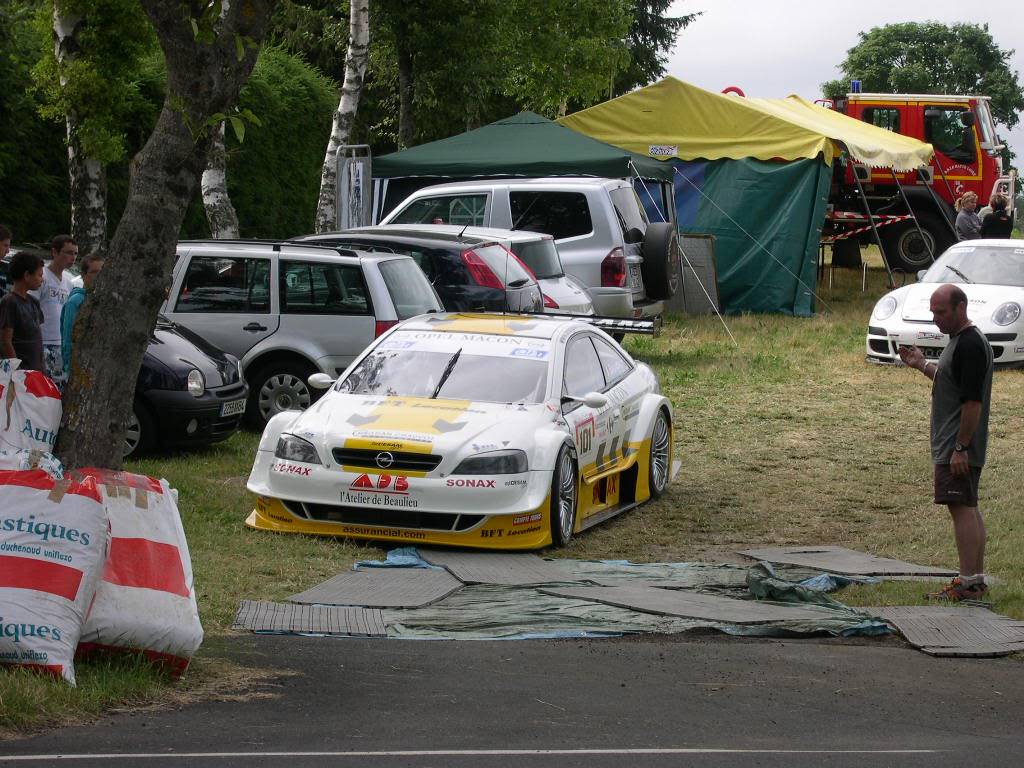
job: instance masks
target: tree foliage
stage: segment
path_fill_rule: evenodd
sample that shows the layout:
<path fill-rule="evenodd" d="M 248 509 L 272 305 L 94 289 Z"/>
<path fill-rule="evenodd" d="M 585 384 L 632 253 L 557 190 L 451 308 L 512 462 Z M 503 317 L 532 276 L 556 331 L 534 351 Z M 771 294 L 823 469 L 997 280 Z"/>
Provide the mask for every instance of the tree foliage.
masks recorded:
<path fill-rule="evenodd" d="M 123 127 L 129 115 L 140 106 L 140 95 L 136 76 L 142 60 L 157 50 L 156 38 L 138 2 L 131 0 L 58 0 L 62 13 L 83 18 L 83 22 L 75 37 L 80 47 L 71 59 L 59 64 L 52 46 L 47 45 L 40 60 L 33 70 L 33 76 L 44 102 L 39 111 L 44 117 L 63 124 L 70 110 L 76 113 L 82 150 L 89 157 L 105 163 L 118 161 L 126 156 L 126 137 Z M 35 23 L 37 28 L 53 34 L 53 2 L 38 3 Z"/>
<path fill-rule="evenodd" d="M 933 22 L 907 22 L 877 27 L 859 34 L 859 42 L 847 51 L 847 55 L 840 68 L 846 78 L 861 80 L 863 91 L 886 93 L 929 93 L 976 94 L 990 96 L 993 117 L 1010 129 L 1018 123 L 1020 111 L 1024 110 L 1024 92 L 1018 79 L 1019 74 L 1008 64 L 1015 51 L 998 48 L 986 25 L 963 23 L 949 25 Z M 848 83 L 842 80 L 834 80 L 822 84 L 824 94 L 833 99 L 845 93 Z"/>
<path fill-rule="evenodd" d="M 679 33 L 702 14 L 698 12 L 673 17 L 667 15 L 673 0 L 633 0 L 632 20 L 626 43 L 630 60 L 628 66 L 615 78 L 614 95 L 620 95 L 659 79 L 666 74 L 667 55 L 673 48 Z"/>

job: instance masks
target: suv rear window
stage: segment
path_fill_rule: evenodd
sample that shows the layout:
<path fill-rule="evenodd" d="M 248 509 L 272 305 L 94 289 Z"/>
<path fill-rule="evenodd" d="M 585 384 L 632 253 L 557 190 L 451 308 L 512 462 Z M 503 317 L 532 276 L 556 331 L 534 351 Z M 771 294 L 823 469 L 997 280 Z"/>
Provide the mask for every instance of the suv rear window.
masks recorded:
<path fill-rule="evenodd" d="M 532 278 L 523 268 L 517 259 L 512 257 L 506 249 L 499 244 L 472 247 L 471 250 L 479 256 L 499 279 L 503 279 L 505 285 L 518 281 L 525 280 L 529 282 L 533 282 Z"/>
<path fill-rule="evenodd" d="M 270 285 L 270 259 L 205 257 L 197 256 L 190 260 L 175 311 L 194 313 L 268 313 L 270 309 L 269 295 Z"/>
<path fill-rule="evenodd" d="M 511 249 L 534 273 L 538 279 L 555 278 L 561 278 L 564 274 L 557 249 L 552 239 L 545 238 L 536 241 L 518 242 L 512 244 Z"/>
<path fill-rule="evenodd" d="M 591 215 L 585 194 L 576 192 L 520 191 L 511 191 L 509 196 L 512 222 L 512 229 L 521 229 L 549 234 L 557 240 L 591 233 L 593 229 Z"/>
<path fill-rule="evenodd" d="M 288 314 L 357 315 L 365 315 L 370 313 L 367 291 L 360 268 L 355 265 L 281 260 L 280 265 L 280 287 L 281 313 Z"/>
<path fill-rule="evenodd" d="M 646 231 L 647 219 L 636 193 L 632 187 L 620 187 L 610 191 L 610 196 L 623 226 L 624 233 L 630 229 L 637 228 L 642 232 Z"/>
<path fill-rule="evenodd" d="M 436 299 L 432 288 L 422 270 L 410 259 L 396 259 L 379 262 L 379 269 L 396 310 L 397 318 L 401 320 L 441 308 Z"/>
<path fill-rule="evenodd" d="M 397 214 L 389 223 L 404 224 L 416 224 L 421 223 L 481 226 L 485 225 L 487 194 L 474 194 L 428 197 L 415 200 Z"/>

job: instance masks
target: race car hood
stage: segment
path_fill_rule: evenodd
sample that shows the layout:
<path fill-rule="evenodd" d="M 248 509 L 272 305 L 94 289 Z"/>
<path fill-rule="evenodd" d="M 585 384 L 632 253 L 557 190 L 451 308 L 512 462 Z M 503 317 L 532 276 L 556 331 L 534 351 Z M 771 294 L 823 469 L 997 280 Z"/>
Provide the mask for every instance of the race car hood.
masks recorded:
<path fill-rule="evenodd" d="M 369 449 L 441 455 L 445 459 L 508 448 L 521 448 L 532 443 L 531 437 L 537 427 L 552 420 L 553 411 L 545 405 L 516 405 L 408 397 L 379 397 L 331 392 L 296 419 L 287 431 L 312 442 L 323 457 L 329 457 L 336 448 Z"/>
<path fill-rule="evenodd" d="M 968 318 L 976 324 L 987 323 L 996 309 L 1003 303 L 1009 301 L 1021 301 L 1024 296 L 1024 289 L 1009 286 L 980 284 L 960 284 L 959 286 L 968 297 Z M 938 283 L 920 283 L 901 289 L 905 292 L 902 309 L 902 320 L 929 323 L 933 320 L 929 305 L 932 294 L 942 284 Z"/>

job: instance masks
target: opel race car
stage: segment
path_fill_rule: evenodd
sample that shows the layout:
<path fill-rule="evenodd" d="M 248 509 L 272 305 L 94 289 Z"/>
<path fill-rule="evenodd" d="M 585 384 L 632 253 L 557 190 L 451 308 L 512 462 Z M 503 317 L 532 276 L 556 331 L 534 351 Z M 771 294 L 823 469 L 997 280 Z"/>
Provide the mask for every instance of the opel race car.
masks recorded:
<path fill-rule="evenodd" d="M 565 545 L 574 534 L 663 493 L 669 482 L 672 457 L 672 408 L 650 367 L 635 361 L 603 331 L 582 320 L 538 315 L 437 314 L 407 320 L 380 337 L 334 382 L 325 374 L 314 374 L 310 383 L 331 389 L 309 410 L 279 413 L 267 423 L 247 486 L 258 498 L 245 524 L 261 530 L 343 536 L 355 538 L 502 549 Z"/>
<path fill-rule="evenodd" d="M 930 308 L 931 294 L 943 283 L 956 283 L 968 297 L 968 318 L 984 333 L 992 348 L 996 366 L 1007 367 L 1024 364 L 1024 241 L 1004 239 L 963 241 L 951 247 L 921 276 L 918 283 L 902 287 L 885 295 L 876 304 L 871 315 L 866 341 L 868 362 L 899 363 L 898 346 L 919 346 L 926 358 L 937 359 L 950 339 L 934 325 Z"/>

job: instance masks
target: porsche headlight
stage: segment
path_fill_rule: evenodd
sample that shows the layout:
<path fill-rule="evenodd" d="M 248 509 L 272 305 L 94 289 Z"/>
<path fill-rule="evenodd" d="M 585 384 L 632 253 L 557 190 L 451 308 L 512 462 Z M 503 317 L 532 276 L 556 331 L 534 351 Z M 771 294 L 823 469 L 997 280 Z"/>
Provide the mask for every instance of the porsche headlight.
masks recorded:
<path fill-rule="evenodd" d="M 314 464 L 321 464 L 317 451 L 311 443 L 293 435 L 285 434 L 280 436 L 275 451 L 275 457 L 286 460 Z"/>
<path fill-rule="evenodd" d="M 186 390 L 195 397 L 201 397 L 205 391 L 205 380 L 201 371 L 197 369 L 192 369 L 187 376 Z"/>
<path fill-rule="evenodd" d="M 873 317 L 880 320 L 884 320 L 890 317 L 896 310 L 898 302 L 894 297 L 887 295 L 877 302 L 873 311 Z"/>
<path fill-rule="evenodd" d="M 484 474 L 516 474 L 528 471 L 528 464 L 525 452 L 520 450 L 504 450 L 480 454 L 464 459 L 452 473 L 457 474 L 479 475 Z"/>
<path fill-rule="evenodd" d="M 996 309 L 992 316 L 992 320 L 996 325 L 1003 326 L 1009 325 L 1016 321 L 1020 316 L 1021 312 L 1021 305 L 1015 302 L 1005 302 Z"/>

